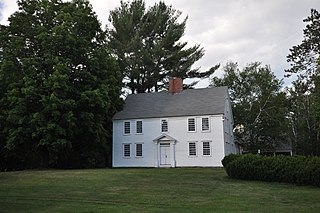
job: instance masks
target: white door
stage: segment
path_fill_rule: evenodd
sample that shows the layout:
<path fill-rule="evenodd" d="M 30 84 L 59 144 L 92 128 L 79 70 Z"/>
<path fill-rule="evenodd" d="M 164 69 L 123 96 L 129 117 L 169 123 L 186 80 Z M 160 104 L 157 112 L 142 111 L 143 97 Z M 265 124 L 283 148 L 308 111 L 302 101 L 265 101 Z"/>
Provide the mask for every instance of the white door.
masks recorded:
<path fill-rule="evenodd" d="M 170 143 L 160 143 L 160 165 L 171 165 L 171 154 Z"/>

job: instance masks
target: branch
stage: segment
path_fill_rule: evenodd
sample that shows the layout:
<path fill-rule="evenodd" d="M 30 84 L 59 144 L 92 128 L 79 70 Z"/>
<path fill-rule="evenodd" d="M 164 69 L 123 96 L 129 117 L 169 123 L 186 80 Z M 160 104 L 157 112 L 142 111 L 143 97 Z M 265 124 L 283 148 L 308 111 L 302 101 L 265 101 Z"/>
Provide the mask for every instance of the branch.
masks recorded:
<path fill-rule="evenodd" d="M 268 101 L 271 95 L 271 91 L 267 98 L 263 106 L 261 107 L 260 108 L 259 112 L 255 119 L 253 123 L 256 123 L 258 120 L 260 116 Z"/>

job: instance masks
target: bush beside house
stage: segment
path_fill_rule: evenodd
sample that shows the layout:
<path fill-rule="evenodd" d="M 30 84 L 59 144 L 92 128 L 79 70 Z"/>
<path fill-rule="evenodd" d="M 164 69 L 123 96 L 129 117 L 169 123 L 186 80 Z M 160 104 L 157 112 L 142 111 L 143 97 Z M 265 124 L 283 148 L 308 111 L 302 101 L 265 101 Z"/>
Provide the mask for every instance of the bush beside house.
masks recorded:
<path fill-rule="evenodd" d="M 291 156 L 265 156 L 249 154 L 247 155 L 228 155 L 221 161 L 228 175 L 232 178 L 247 180 L 258 180 L 274 182 L 282 182 L 298 184 L 320 186 L 320 157 Z"/>

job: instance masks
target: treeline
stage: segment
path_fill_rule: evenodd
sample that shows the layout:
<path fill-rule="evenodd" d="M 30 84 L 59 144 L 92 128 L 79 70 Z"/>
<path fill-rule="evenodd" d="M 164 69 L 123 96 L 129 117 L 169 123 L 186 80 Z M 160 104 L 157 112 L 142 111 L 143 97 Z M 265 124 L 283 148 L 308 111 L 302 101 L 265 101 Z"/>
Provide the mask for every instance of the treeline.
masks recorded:
<path fill-rule="evenodd" d="M 207 78 L 219 68 L 219 64 L 206 71 L 191 66 L 204 55 L 204 50 L 199 44 L 192 46 L 180 40 L 184 33 L 187 19 L 182 17 L 180 12 L 162 2 L 156 3 L 147 9 L 144 0 L 137 0 L 129 2 L 122 1 L 119 7 L 110 12 L 109 20 L 112 25 L 103 30 L 88 0 L 75 0 L 66 2 L 61 0 L 18 0 L 19 10 L 9 17 L 9 25 L 0 25 L 0 171 L 44 167 L 71 168 L 105 167 L 111 164 L 112 116 L 122 108 L 123 101 L 120 97 L 123 93 L 123 88 L 129 89 L 132 93 L 157 92 L 167 88 L 169 76 L 193 79 L 192 83 L 183 86 L 190 89 L 202 78 Z M 311 14 L 305 21 L 309 23 L 305 32 L 305 39 L 302 44 L 292 48 L 288 59 L 293 65 L 289 73 L 298 73 L 299 77 L 292 87 L 284 91 L 282 81 L 277 79 L 268 67 L 263 67 L 258 63 L 252 63 L 240 71 L 236 63 L 231 62 L 224 66 L 225 75 L 221 78 L 212 78 L 212 86 L 228 85 L 230 88 L 238 139 L 248 150 L 255 151 L 260 147 L 272 147 L 281 141 L 293 141 L 296 152 L 307 155 L 319 155 L 319 42 L 319 13 L 312 9 Z"/>
<path fill-rule="evenodd" d="M 121 106 L 122 102 L 119 97 L 121 92 L 121 74 L 118 64 L 106 45 L 106 35 L 87 1 L 76 1 L 64 3 L 60 1 L 33 1 L 18 1 L 19 10 L 9 17 L 9 26 L 1 26 L 0 38 L 1 42 L 0 61 L 1 68 L 0 75 L 0 169 L 5 170 L 43 167 L 58 167 L 62 168 L 77 167 L 88 167 L 105 166 L 108 161 L 107 156 L 111 154 L 107 143 L 111 137 L 111 122 L 112 116 Z"/>
<path fill-rule="evenodd" d="M 185 30 L 186 18 L 179 22 L 180 12 L 161 2 L 147 9 L 143 0 L 137 0 L 130 3 L 121 2 L 121 6 L 110 13 L 109 19 L 112 26 L 103 30 L 89 2 L 85 0 L 75 0 L 66 2 L 61 0 L 18 0 L 19 10 L 9 17 L 9 25 L 0 25 L 0 171 L 6 170 L 42 167 L 74 168 L 93 167 L 104 167 L 111 164 L 112 118 L 115 112 L 121 109 L 123 102 L 121 98 L 122 88 L 129 88 L 133 93 L 158 91 L 166 87 L 170 75 L 184 78 L 205 77 L 213 73 L 217 66 L 206 72 L 191 68 L 192 64 L 203 56 L 204 50 L 198 45 L 187 48 L 187 43 L 179 41 Z"/>
<path fill-rule="evenodd" d="M 236 141 L 247 151 L 251 153 L 266 152 L 272 153 L 278 149 L 290 149 L 292 144 L 293 153 L 308 156 L 320 156 L 320 43 L 320 13 L 312 8 L 311 15 L 304 20 L 306 27 L 302 43 L 291 48 L 287 59 L 292 65 L 290 69 L 286 70 L 286 78 L 295 73 L 296 78 L 290 86 L 284 87 L 283 80 L 278 79 L 271 70 L 270 66 L 263 66 L 257 62 L 249 64 L 241 70 L 238 67 L 237 63 L 231 62 L 227 63 L 223 68 L 223 76 L 212 78 L 212 86 L 228 86 L 230 90 L 230 96 L 232 103 L 235 125 L 235 130 Z"/>

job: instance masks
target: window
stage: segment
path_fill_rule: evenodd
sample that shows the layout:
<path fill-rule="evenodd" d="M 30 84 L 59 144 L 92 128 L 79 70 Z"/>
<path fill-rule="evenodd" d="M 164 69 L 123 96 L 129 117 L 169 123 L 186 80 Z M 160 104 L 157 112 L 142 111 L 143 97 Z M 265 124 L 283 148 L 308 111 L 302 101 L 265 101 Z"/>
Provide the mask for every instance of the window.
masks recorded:
<path fill-rule="evenodd" d="M 211 154 L 210 142 L 208 141 L 204 141 L 206 142 L 202 142 L 203 146 L 203 156 L 210 156 Z"/>
<path fill-rule="evenodd" d="M 137 143 L 136 146 L 136 157 L 142 157 L 142 144 L 141 143 Z"/>
<path fill-rule="evenodd" d="M 195 132 L 196 131 L 195 118 L 188 118 L 188 131 L 191 132 Z"/>
<path fill-rule="evenodd" d="M 136 133 L 138 134 L 142 134 L 142 130 L 143 132 L 142 127 L 142 121 L 136 121 Z"/>
<path fill-rule="evenodd" d="M 202 117 L 202 131 L 209 131 L 210 130 L 209 123 L 209 118 L 208 117 L 204 117 L 203 119 Z"/>
<path fill-rule="evenodd" d="M 166 119 L 162 119 L 161 122 L 161 132 L 168 132 L 168 120 Z"/>
<path fill-rule="evenodd" d="M 196 156 L 197 155 L 196 148 L 196 142 L 189 142 L 189 156 Z"/>
<path fill-rule="evenodd" d="M 130 121 L 125 121 L 124 124 L 124 134 L 130 134 Z"/>
<path fill-rule="evenodd" d="M 126 157 L 130 157 L 131 153 L 130 152 L 130 148 L 131 148 L 130 144 L 123 144 L 123 156 Z"/>

